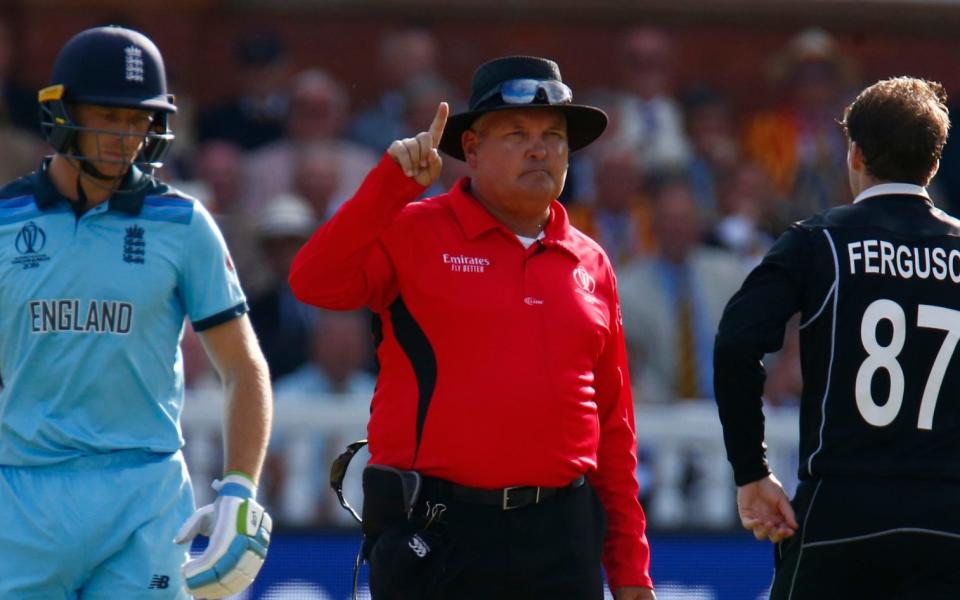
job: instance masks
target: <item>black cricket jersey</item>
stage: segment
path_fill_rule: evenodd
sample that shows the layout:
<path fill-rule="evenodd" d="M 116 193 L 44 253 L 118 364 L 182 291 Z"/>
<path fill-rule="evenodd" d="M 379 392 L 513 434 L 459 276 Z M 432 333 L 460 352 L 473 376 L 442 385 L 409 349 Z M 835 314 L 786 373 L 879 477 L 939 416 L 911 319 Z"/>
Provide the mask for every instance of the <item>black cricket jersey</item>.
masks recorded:
<path fill-rule="evenodd" d="M 787 321 L 799 311 L 803 388 L 800 411 L 800 480 L 830 477 L 879 477 L 960 481 L 960 359 L 955 358 L 960 337 L 960 221 L 935 208 L 919 187 L 887 183 L 870 189 L 854 204 L 833 209 L 792 226 L 779 239 L 728 304 L 720 324 L 715 347 L 715 390 L 727 450 L 738 486 L 762 478 L 769 472 L 766 465 L 761 394 L 765 377 L 761 358 L 781 347 Z"/>

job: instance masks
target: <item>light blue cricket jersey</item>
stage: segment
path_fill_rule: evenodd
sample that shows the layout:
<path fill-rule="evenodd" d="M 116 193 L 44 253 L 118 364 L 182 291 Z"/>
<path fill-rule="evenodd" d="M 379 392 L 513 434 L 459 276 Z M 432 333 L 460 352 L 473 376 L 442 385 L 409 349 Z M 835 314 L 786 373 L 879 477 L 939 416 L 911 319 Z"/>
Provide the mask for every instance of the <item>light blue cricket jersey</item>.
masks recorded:
<path fill-rule="evenodd" d="M 0 394 L 0 465 L 44 465 L 80 456 L 133 448 L 169 454 L 182 446 L 179 420 L 184 400 L 182 359 L 179 347 L 186 315 L 198 332 L 244 314 L 248 308 L 223 239 L 212 218 L 200 203 L 152 178 L 132 169 L 122 188 L 138 191 L 119 193 L 77 219 L 67 199 L 58 192 L 46 172 L 47 160 L 38 171 L 0 188 L 0 375 L 5 386 Z"/>

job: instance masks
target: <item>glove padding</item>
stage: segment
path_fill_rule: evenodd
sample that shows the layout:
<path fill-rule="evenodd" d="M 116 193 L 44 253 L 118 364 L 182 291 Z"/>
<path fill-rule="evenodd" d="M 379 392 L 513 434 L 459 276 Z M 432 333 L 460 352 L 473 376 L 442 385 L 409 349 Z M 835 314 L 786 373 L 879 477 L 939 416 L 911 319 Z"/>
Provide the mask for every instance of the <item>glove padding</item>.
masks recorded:
<path fill-rule="evenodd" d="M 239 593 L 251 584 L 261 568 L 266 556 L 272 528 L 272 519 L 254 499 L 256 489 L 251 481 L 240 475 L 230 474 L 221 481 L 213 481 L 213 487 L 219 494 L 214 502 L 199 509 L 182 526 L 174 541 L 178 544 L 191 541 L 198 535 L 209 537 L 209 544 L 201 555 L 184 563 L 182 570 L 189 592 L 199 599 L 217 599 Z"/>

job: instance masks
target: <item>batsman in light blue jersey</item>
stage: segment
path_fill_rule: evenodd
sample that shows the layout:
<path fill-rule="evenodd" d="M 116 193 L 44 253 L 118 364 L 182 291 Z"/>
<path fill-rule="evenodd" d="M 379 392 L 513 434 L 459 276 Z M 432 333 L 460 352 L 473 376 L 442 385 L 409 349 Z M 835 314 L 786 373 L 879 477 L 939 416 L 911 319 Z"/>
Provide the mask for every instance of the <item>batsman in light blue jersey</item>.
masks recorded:
<path fill-rule="evenodd" d="M 246 589 L 260 569 L 269 544 L 271 521 L 254 498 L 268 440 L 272 408 L 267 367 L 246 315 L 247 306 L 222 236 L 202 205 L 152 177 L 173 138 L 167 119 L 176 109 L 167 90 L 162 58 L 156 46 L 142 34 L 117 26 L 84 30 L 68 42 L 58 56 L 50 85 L 39 92 L 43 134 L 55 151 L 35 172 L 0 188 L 0 497 L 0 598 L 23 600 L 220 598 Z M 196 510 L 181 450 L 180 418 L 184 397 L 180 341 L 186 317 L 191 320 L 224 384 L 226 399 L 225 436 L 226 475 L 213 486 L 219 493 L 213 504 Z M 190 541 L 199 534 L 211 537 L 203 555 L 188 561 Z"/>

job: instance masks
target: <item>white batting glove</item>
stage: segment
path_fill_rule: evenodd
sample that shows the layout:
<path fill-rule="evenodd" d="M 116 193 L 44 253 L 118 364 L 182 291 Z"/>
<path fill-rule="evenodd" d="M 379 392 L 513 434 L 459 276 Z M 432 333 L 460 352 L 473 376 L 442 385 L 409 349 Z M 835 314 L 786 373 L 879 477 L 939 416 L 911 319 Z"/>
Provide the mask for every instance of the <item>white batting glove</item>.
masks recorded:
<path fill-rule="evenodd" d="M 272 528 L 272 519 L 255 500 L 256 488 L 252 480 L 243 475 L 232 472 L 221 481 L 215 480 L 211 486 L 219 493 L 214 502 L 199 509 L 183 525 L 173 541 L 178 544 L 189 542 L 199 535 L 209 537 L 209 544 L 201 555 L 185 563 L 182 568 L 188 591 L 198 599 L 217 599 L 239 593 L 251 584 L 261 568 L 266 556 Z"/>

